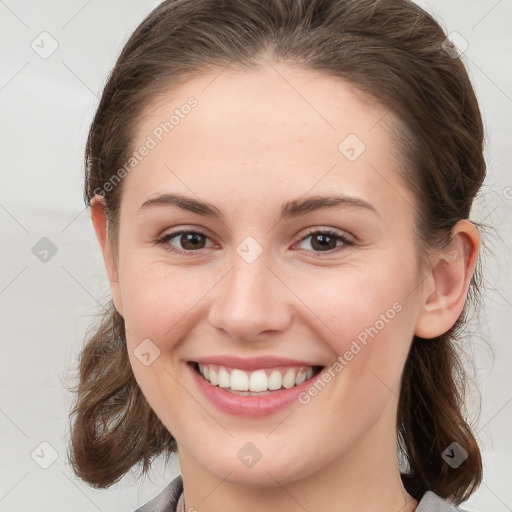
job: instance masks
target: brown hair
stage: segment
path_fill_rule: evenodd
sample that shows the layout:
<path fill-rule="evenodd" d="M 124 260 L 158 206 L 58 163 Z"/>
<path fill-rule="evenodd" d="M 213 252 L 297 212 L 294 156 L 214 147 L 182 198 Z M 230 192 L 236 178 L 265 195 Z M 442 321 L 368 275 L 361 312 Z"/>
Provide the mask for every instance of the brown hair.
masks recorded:
<path fill-rule="evenodd" d="M 122 185 L 103 187 L 128 159 L 136 127 L 145 108 L 162 93 L 204 72 L 226 67 L 242 69 L 258 66 L 264 57 L 339 77 L 389 109 L 402 124 L 399 141 L 403 160 L 408 163 L 402 171 L 417 200 L 416 233 L 419 255 L 427 248 L 442 249 L 449 240 L 454 223 L 469 216 L 473 200 L 484 180 L 483 128 L 477 100 L 462 61 L 446 48 L 446 34 L 431 16 L 409 0 L 167 0 L 154 9 L 131 35 L 108 79 L 88 136 L 86 151 L 85 201 L 88 205 L 97 192 L 105 197 L 109 236 L 115 248 Z M 408 464 L 405 487 L 418 500 L 427 489 L 458 503 L 468 498 L 483 478 L 479 447 L 465 417 L 464 405 L 465 375 L 456 347 L 466 323 L 468 306 L 477 303 L 480 277 L 479 261 L 463 312 L 450 331 L 429 341 L 415 337 L 403 372 L 397 419 L 399 449 Z M 80 358 L 70 442 L 70 460 L 77 475 L 97 488 L 108 487 L 139 462 L 145 474 L 155 456 L 176 451 L 176 442 L 147 403 L 136 382 L 128 358 L 123 320 L 110 301 L 105 315 L 87 338 Z M 442 452 L 455 441 L 469 454 L 466 460 L 455 470 L 442 459 Z"/>

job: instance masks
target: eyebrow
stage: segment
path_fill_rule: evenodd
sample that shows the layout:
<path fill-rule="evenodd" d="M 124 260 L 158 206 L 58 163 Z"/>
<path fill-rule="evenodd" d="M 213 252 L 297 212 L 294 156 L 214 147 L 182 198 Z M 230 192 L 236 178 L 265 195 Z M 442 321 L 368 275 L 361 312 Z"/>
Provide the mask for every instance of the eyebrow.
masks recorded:
<path fill-rule="evenodd" d="M 289 201 L 281 205 L 281 212 L 280 219 L 296 217 L 319 210 L 341 206 L 342 207 L 351 207 L 367 210 L 381 216 L 374 206 L 360 198 L 352 197 L 341 194 L 336 194 L 332 195 L 321 195 L 309 196 Z M 223 213 L 216 206 L 209 202 L 178 194 L 165 193 L 144 201 L 138 213 L 148 209 L 161 206 L 174 207 L 197 214 L 209 217 L 217 218 L 223 221 L 225 220 Z"/>

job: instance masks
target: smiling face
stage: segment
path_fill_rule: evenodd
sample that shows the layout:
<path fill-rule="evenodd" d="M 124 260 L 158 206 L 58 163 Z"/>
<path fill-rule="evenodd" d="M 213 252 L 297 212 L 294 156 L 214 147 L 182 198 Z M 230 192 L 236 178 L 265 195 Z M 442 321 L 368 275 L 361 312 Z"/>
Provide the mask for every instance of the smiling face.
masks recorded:
<path fill-rule="evenodd" d="M 148 136 L 156 143 L 124 179 L 119 221 L 118 274 L 112 280 L 113 299 L 125 322 L 129 355 L 136 379 L 154 411 L 177 440 L 182 472 L 241 483 L 273 486 L 328 472 L 356 479 L 373 468 L 396 470 L 396 414 L 401 374 L 414 332 L 419 310 L 420 270 L 413 236 L 415 199 L 400 179 L 394 143 L 383 120 L 387 109 L 362 100 L 347 83 L 315 72 L 277 65 L 249 71 L 200 76 L 162 97 L 148 109 L 139 124 L 134 149 L 147 144 Z M 257 397 L 241 396 L 206 382 L 190 362 L 203 362 L 202 368 L 213 369 L 218 381 L 219 371 L 246 370 L 232 377 L 243 390 L 243 380 L 259 369 L 252 382 L 265 387 L 272 372 L 291 381 L 302 366 L 300 396 L 294 388 Z M 177 108 L 172 129 L 161 128 Z M 192 96 L 198 101 L 192 108 L 182 108 Z"/>

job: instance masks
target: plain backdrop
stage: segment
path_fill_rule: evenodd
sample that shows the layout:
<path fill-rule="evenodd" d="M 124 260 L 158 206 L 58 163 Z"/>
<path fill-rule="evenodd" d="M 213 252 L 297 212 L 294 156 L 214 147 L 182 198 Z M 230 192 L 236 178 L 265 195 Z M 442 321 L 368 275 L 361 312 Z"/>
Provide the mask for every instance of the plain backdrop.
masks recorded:
<path fill-rule="evenodd" d="M 130 474 L 108 490 L 95 490 L 74 476 L 66 459 L 68 415 L 72 397 L 63 386 L 68 370 L 74 366 L 86 331 L 109 291 L 102 258 L 82 196 L 83 156 L 86 137 L 105 79 L 128 36 L 158 2 L 137 0 L 0 1 L 1 66 L 0 87 L 1 166 L 0 213 L 2 248 L 0 279 L 1 335 L 0 376 L 0 511 L 89 511 L 130 512 L 155 494 L 180 471 L 176 458 L 167 468 L 157 461 L 149 478 L 137 481 Z M 482 404 L 476 430 L 484 457 L 485 477 L 482 485 L 464 507 L 482 512 L 503 512 L 512 510 L 512 385 L 512 290 L 511 283 L 512 143 L 511 0 L 434 0 L 420 4 L 440 19 L 448 34 L 455 32 L 468 67 L 480 101 L 487 132 L 488 178 L 472 213 L 472 219 L 492 225 L 496 232 L 487 238 L 488 252 L 484 253 L 485 287 L 484 311 L 474 321 L 475 337 L 467 340 L 476 365 Z M 477 418 L 476 394 L 471 394 L 470 413 Z"/>

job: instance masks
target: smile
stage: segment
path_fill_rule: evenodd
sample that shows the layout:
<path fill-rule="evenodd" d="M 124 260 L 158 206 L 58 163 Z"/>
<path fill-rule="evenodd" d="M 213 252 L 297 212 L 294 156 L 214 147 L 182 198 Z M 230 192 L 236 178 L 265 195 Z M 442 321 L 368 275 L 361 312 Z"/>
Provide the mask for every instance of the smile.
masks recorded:
<path fill-rule="evenodd" d="M 284 366 L 269 368 L 263 368 L 252 371 L 246 371 L 239 369 L 217 364 L 205 364 L 194 362 L 190 362 L 199 375 L 213 386 L 216 386 L 234 394 L 245 396 L 262 396 L 298 386 L 315 376 L 321 371 L 322 366 Z"/>

